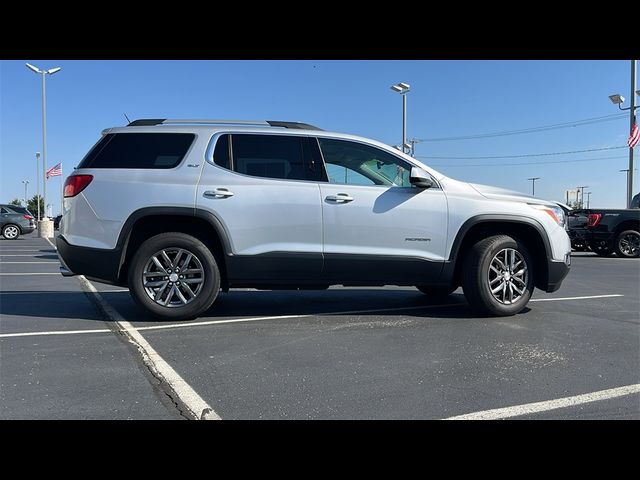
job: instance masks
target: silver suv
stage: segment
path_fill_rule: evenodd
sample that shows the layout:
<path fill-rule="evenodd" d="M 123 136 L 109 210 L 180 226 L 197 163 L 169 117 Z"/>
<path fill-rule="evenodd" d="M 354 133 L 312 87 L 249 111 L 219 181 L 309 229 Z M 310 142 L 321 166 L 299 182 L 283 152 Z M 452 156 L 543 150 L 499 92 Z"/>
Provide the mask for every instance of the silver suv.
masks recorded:
<path fill-rule="evenodd" d="M 175 320 L 195 318 L 212 306 L 220 290 L 243 287 L 266 289 L 323 289 L 331 285 L 362 286 L 411 285 L 427 295 L 444 296 L 461 286 L 469 303 L 483 314 L 513 315 L 525 308 L 535 287 L 551 293 L 558 289 L 569 270 L 571 249 L 562 210 L 556 204 L 503 189 L 467 183 L 448 178 L 409 156 L 379 142 L 355 136 L 323 131 L 310 125 L 292 122 L 139 119 L 124 127 L 108 129 L 64 183 L 64 210 L 57 242 L 63 275 L 82 274 L 97 281 L 127 286 L 136 302 L 156 317 Z"/>

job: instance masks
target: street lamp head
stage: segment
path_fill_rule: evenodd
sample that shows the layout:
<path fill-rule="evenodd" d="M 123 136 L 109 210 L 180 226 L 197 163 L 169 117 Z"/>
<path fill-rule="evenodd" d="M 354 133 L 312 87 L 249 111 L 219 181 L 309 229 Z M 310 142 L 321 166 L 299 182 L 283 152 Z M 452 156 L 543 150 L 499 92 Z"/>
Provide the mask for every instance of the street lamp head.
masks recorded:
<path fill-rule="evenodd" d="M 56 73 L 61 70 L 61 67 L 55 67 L 46 71 L 47 74 L 52 75 Z"/>
<path fill-rule="evenodd" d="M 39 159 L 41 154 L 39 153 L 41 152 L 36 152 L 35 154 L 37 159 Z"/>
<path fill-rule="evenodd" d="M 406 83 L 402 82 L 399 83 L 390 87 L 392 90 L 398 93 L 403 94 L 407 93 L 410 89 L 410 85 Z"/>
<path fill-rule="evenodd" d="M 640 90 L 636 90 L 635 94 L 636 92 L 636 95 L 640 96 Z"/>
<path fill-rule="evenodd" d="M 409 143 L 404 143 L 403 146 L 407 149 L 411 149 L 412 145 Z"/>
<path fill-rule="evenodd" d="M 615 95 L 610 95 L 609 98 L 613 104 L 619 105 L 623 103 L 624 103 L 625 99 L 622 95 L 618 94 L 613 94 Z"/>
<path fill-rule="evenodd" d="M 28 68 L 34 72 L 37 73 L 42 73 L 42 71 L 33 65 L 26 63 L 27 68 Z"/>

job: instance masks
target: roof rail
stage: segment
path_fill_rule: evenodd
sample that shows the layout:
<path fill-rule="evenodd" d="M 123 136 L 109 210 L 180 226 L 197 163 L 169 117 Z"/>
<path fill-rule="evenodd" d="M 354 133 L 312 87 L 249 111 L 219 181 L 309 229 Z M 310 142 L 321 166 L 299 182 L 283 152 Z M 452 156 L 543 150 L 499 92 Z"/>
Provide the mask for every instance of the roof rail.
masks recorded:
<path fill-rule="evenodd" d="M 219 120 L 197 119 L 138 119 L 129 123 L 127 126 L 145 126 L 166 125 L 170 124 L 179 125 L 202 124 L 207 125 L 232 125 L 274 127 L 297 129 L 322 130 L 321 129 L 309 124 L 298 122 L 274 121 L 258 121 L 236 120 Z"/>

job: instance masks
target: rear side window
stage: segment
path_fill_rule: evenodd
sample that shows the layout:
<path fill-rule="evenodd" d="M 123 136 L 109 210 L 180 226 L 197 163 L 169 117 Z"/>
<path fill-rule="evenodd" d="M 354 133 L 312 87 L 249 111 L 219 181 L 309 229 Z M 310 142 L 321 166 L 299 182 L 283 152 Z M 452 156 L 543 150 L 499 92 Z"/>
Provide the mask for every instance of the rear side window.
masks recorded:
<path fill-rule="evenodd" d="M 83 159 L 77 168 L 121 168 L 144 169 L 167 169 L 176 167 L 183 159 L 194 140 L 195 135 L 186 133 L 119 133 L 105 135 Z"/>
<path fill-rule="evenodd" d="M 243 134 L 223 134 L 217 139 L 213 155 L 213 160 L 216 165 L 245 175 L 275 179 L 317 181 L 323 182 L 327 181 L 321 155 L 316 139 L 312 137 L 277 135 Z"/>

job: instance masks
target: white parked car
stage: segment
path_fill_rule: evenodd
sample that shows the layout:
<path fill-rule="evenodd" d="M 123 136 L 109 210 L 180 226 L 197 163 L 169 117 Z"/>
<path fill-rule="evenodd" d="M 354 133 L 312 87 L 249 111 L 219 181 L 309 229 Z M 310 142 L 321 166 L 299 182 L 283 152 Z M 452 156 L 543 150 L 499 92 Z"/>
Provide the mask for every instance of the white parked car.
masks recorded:
<path fill-rule="evenodd" d="M 57 243 L 64 275 L 82 274 L 102 282 L 128 286 L 135 301 L 157 317 L 168 319 L 192 319 L 210 308 L 220 291 L 238 287 L 275 288 L 325 288 L 332 284 L 368 286 L 411 285 L 428 295 L 445 296 L 461 285 L 471 306 L 485 314 L 512 315 L 523 310 L 536 287 L 550 293 L 558 289 L 569 270 L 571 249 L 562 209 L 556 204 L 511 191 L 454 180 L 383 143 L 355 136 L 329 132 L 301 123 L 187 120 L 136 120 L 126 127 L 108 129 L 66 181 L 63 219 Z"/>

